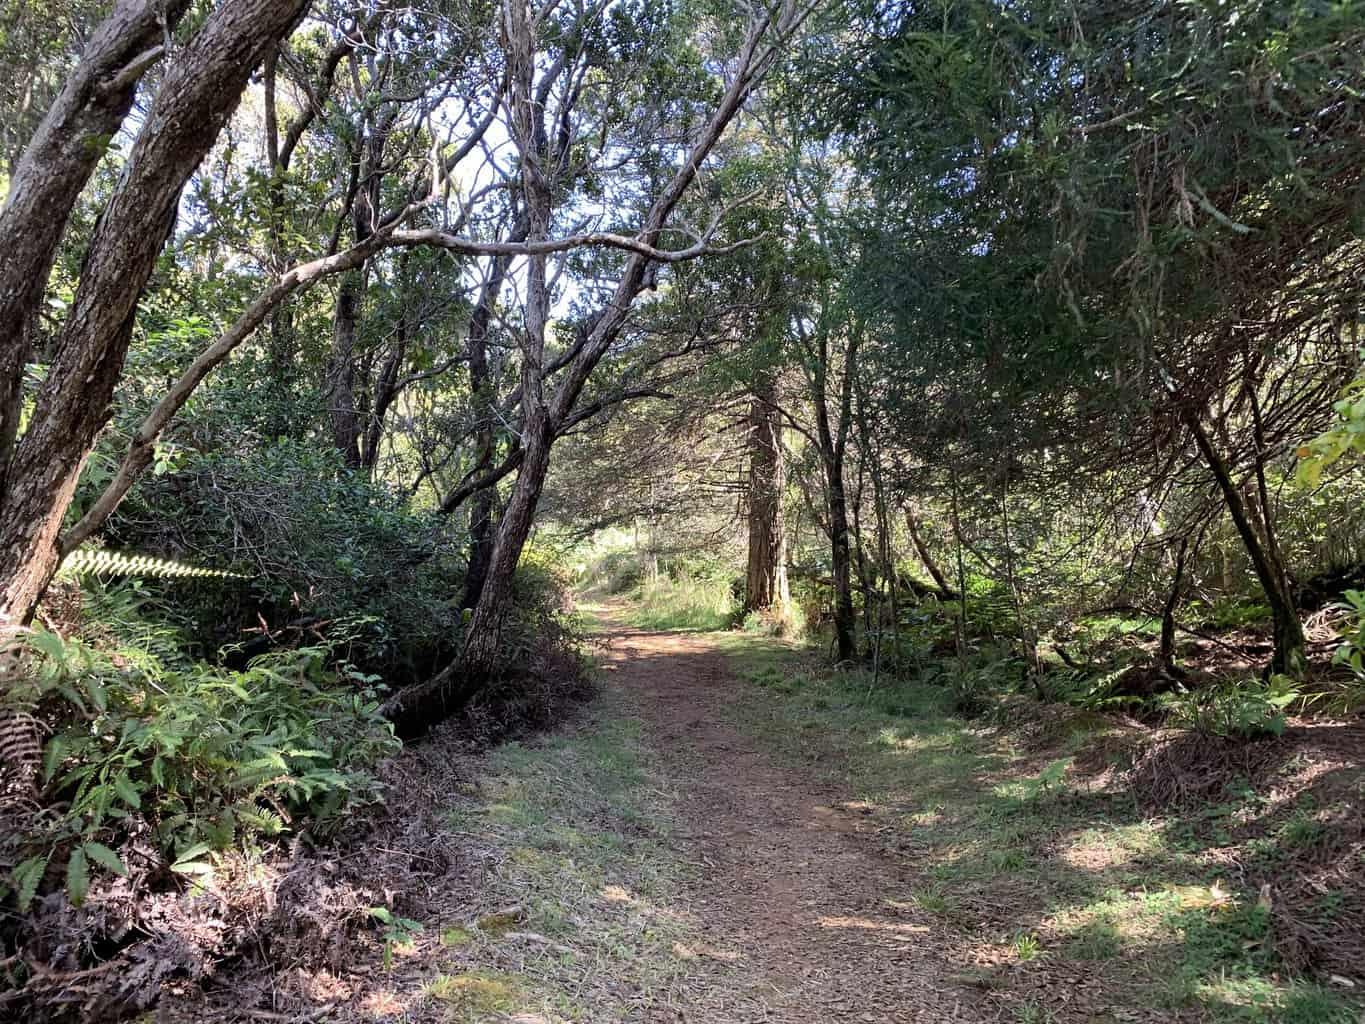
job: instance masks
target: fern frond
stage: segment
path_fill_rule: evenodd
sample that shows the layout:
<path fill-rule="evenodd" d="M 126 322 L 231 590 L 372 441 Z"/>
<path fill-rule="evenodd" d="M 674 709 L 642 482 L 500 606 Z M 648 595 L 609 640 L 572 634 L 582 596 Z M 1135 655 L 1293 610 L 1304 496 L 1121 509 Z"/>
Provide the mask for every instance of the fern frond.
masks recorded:
<path fill-rule="evenodd" d="M 160 579 L 169 578 L 246 578 L 240 573 L 203 567 L 167 559 L 144 555 L 115 552 L 100 548 L 83 548 L 69 554 L 62 563 L 58 574 L 76 576 L 86 574 L 122 576 L 135 576 Z"/>
<path fill-rule="evenodd" d="M 36 783 L 42 756 L 42 727 L 39 721 L 26 710 L 0 710 L 0 806 L 11 799 L 36 793 Z"/>

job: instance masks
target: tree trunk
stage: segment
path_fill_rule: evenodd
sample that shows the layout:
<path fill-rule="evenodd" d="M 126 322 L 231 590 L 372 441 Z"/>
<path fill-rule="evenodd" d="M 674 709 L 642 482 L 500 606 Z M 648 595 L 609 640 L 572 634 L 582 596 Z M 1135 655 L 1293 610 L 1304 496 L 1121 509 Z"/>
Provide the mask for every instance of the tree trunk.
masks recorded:
<path fill-rule="evenodd" d="M 360 446 L 360 420 L 354 390 L 355 367 L 354 356 L 357 332 L 359 299 L 363 286 L 363 271 L 352 271 L 343 277 L 338 291 L 334 316 L 333 343 L 328 365 L 328 411 L 334 444 L 348 467 L 355 469 L 362 466 Z"/>
<path fill-rule="evenodd" d="M 5 255 L 0 268 L 0 494 L 5 490 L 7 470 L 18 435 L 24 366 L 29 359 L 35 319 L 70 211 L 131 107 L 136 89 L 145 71 L 163 55 L 163 41 L 183 15 L 189 1 L 120 0 L 92 36 L 77 65 L 21 155 L 12 174 L 0 223 Z"/>
<path fill-rule="evenodd" d="M 501 624 L 510 603 L 514 573 L 529 534 L 550 463 L 550 449 L 559 430 L 571 422 L 576 405 L 592 373 L 627 322 L 633 302 L 652 279 L 650 257 L 637 252 L 629 256 L 610 300 L 589 319 L 581 343 L 563 365 L 552 399 L 545 394 L 544 340 L 549 307 L 545 256 L 535 254 L 527 260 L 526 321 L 522 347 L 521 445 L 517 479 L 497 527 L 487 580 L 469 622 L 461 657 L 429 682 L 396 695 L 384 707 L 399 727 L 426 726 L 479 690 L 497 664 Z M 553 192 L 543 161 L 548 151 L 543 120 L 544 104 L 536 100 L 532 82 L 536 65 L 535 27 L 522 0 L 505 0 L 503 17 L 513 141 L 518 149 L 529 241 L 547 238 Z M 739 62 L 711 118 L 645 216 L 636 239 L 655 246 L 667 222 L 709 154 L 777 54 L 777 49 L 762 45 L 771 30 L 781 37 L 799 23 L 800 9 L 784 4 L 778 16 L 761 18 L 746 39 Z"/>
<path fill-rule="evenodd" d="M 765 381 L 751 401 L 749 414 L 748 553 L 744 610 L 748 612 L 772 611 L 780 615 L 785 614 L 790 597 L 786 566 L 787 547 L 783 503 L 785 487 L 785 463 L 781 437 L 781 415 L 776 403 L 775 389 L 772 381 Z"/>
<path fill-rule="evenodd" d="M 1182 674 L 1175 662 L 1175 641 L 1176 625 L 1175 614 L 1183 591 L 1183 580 L 1189 543 L 1187 537 L 1181 537 L 1177 545 L 1176 558 L 1170 589 L 1163 608 L 1159 652 L 1159 665 L 1168 676 L 1177 677 Z"/>
<path fill-rule="evenodd" d="M 826 331 L 821 330 L 811 351 L 814 362 L 809 378 L 824 476 L 831 551 L 831 568 L 835 592 L 833 613 L 837 660 L 852 661 L 855 656 L 856 617 L 852 598 L 851 577 L 851 560 L 847 498 L 844 480 L 844 457 L 852 410 L 853 349 L 849 351 L 844 369 L 845 377 L 837 429 L 830 424 L 828 387 L 830 367 L 829 339 Z"/>
<path fill-rule="evenodd" d="M 856 615 L 852 598 L 850 533 L 843 476 L 842 460 L 832 461 L 826 466 L 832 559 L 832 571 L 835 593 L 834 620 L 838 661 L 852 661 L 856 655 L 855 636 Z"/>
<path fill-rule="evenodd" d="M 922 563 L 939 589 L 944 600 L 956 600 L 959 596 L 956 590 L 949 584 L 945 575 L 937 564 L 922 537 L 917 518 L 911 507 L 907 506 L 904 511 L 907 529 L 913 545 Z"/>
<path fill-rule="evenodd" d="M 492 316 L 510 265 L 509 257 L 494 257 L 469 324 L 466 346 L 471 400 L 477 424 L 475 434 L 475 472 L 482 472 L 492 467 L 496 452 L 495 420 L 496 398 L 488 360 L 488 334 Z M 497 489 L 495 484 L 475 492 L 470 510 L 469 527 L 470 534 L 468 567 L 461 607 L 472 610 L 478 604 L 490 567 L 493 550 Z M 523 241 L 530 227 L 522 220 L 512 231 L 510 241 Z"/>
<path fill-rule="evenodd" d="M 1272 614 L 1274 645 L 1270 671 L 1300 678 L 1306 668 L 1305 639 L 1285 569 L 1274 548 L 1263 542 L 1247 504 L 1238 488 L 1224 459 L 1214 446 L 1196 411 L 1187 407 L 1183 414 L 1199 449 L 1215 478 L 1235 527 L 1250 558 Z"/>
<path fill-rule="evenodd" d="M 132 149 L 124 175 L 95 227 L 71 309 L 58 337 L 48 374 L 38 395 L 28 429 L 15 447 L 0 507 L 0 623 L 27 623 L 59 563 L 58 534 L 83 465 L 107 417 L 133 330 L 136 305 L 173 224 L 181 190 L 237 106 L 249 76 L 273 41 L 287 33 L 307 6 L 306 0 L 223 0 L 192 39 L 177 52 Z M 48 214 L 60 220 L 67 211 L 55 208 Z"/>

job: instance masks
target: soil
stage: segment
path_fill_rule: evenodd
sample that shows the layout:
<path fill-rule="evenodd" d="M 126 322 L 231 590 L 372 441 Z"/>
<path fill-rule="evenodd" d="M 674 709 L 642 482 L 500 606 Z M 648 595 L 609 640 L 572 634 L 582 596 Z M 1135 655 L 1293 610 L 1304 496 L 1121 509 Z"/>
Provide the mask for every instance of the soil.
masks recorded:
<path fill-rule="evenodd" d="M 738 685 L 725 659 L 703 635 L 645 632 L 617 627 L 608 635 L 606 667 L 647 728 L 647 736 L 679 783 L 680 810 L 695 848 L 691 855 L 707 867 L 690 904 L 708 944 L 703 953 L 735 964 L 736 979 L 705 994 L 703 1003 L 683 1013 L 681 1020 L 799 1024 L 819 1022 L 985 1021 L 996 1016 L 952 978 L 953 968 L 938 954 L 934 920 L 915 911 L 908 900 L 909 872 L 886 856 L 869 810 L 780 765 L 727 722 Z"/>

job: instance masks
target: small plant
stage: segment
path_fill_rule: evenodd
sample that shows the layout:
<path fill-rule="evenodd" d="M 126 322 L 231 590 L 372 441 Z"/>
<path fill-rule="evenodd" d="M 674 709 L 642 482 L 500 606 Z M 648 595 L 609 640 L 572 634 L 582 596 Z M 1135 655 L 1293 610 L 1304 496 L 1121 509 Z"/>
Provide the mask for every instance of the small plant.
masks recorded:
<path fill-rule="evenodd" d="M 391 970 L 392 966 L 393 952 L 396 947 L 408 945 L 418 935 L 425 931 L 424 925 L 416 920 L 395 915 L 387 907 L 378 906 L 369 908 L 368 915 L 383 926 L 382 936 L 384 941 L 383 964 L 386 971 Z"/>
<path fill-rule="evenodd" d="M 1077 931 L 1070 945 L 1070 952 L 1076 959 L 1097 961 L 1113 959 L 1122 951 L 1122 942 L 1120 934 L 1113 924 L 1105 921 L 1095 921 L 1085 926 Z"/>
<path fill-rule="evenodd" d="M 1275 674 L 1267 683 L 1256 679 L 1233 682 L 1194 691 L 1182 689 L 1160 696 L 1158 702 L 1171 724 L 1205 734 L 1225 738 L 1251 739 L 1261 736 L 1282 734 L 1287 726 L 1286 710 L 1296 703 L 1304 703 L 1309 699 L 1291 678 Z"/>
<path fill-rule="evenodd" d="M 129 866 L 116 850 L 132 819 L 145 821 L 174 873 L 202 877 L 213 869 L 204 856 L 251 839 L 279 835 L 300 815 L 322 830 L 337 822 L 348 808 L 378 797 L 378 785 L 367 766 L 398 748 L 390 726 L 380 716 L 375 692 L 341 684 L 324 667 L 327 651 L 310 648 L 266 656 L 241 673 L 190 662 L 168 666 L 147 648 L 111 653 L 40 628 L 28 635 L 32 670 L 6 693 L 0 710 L 18 711 L 58 725 L 43 747 L 38 781 L 47 799 L 62 811 L 10 840 L 16 865 L 3 886 L 22 910 L 30 904 L 52 867 L 60 866 L 71 902 L 81 904 L 88 893 L 94 867 L 125 875 Z"/>
<path fill-rule="evenodd" d="M 1333 655 L 1333 665 L 1345 667 L 1351 674 L 1352 680 L 1333 701 L 1335 708 L 1343 713 L 1353 713 L 1365 706 L 1365 592 L 1357 590 L 1347 590 L 1344 595 L 1344 602 L 1336 606 L 1349 614 L 1342 633 L 1341 642 Z"/>
<path fill-rule="evenodd" d="M 1050 1024 L 1056 1019 L 1051 1011 L 1035 1000 L 1030 999 L 1018 1005 L 1015 1010 L 1015 1018 L 1018 1024 Z"/>
<path fill-rule="evenodd" d="M 1064 791 L 1066 772 L 1074 760 L 1071 756 L 1051 761 L 1039 775 L 1024 782 L 1023 787 L 1028 799 L 1035 800 Z"/>
<path fill-rule="evenodd" d="M 1016 956 L 1020 961 L 1025 962 L 1039 958 L 1043 953 L 1041 943 L 1037 935 L 1030 933 L 1020 932 L 1015 935 L 1011 942 L 1011 947 Z"/>

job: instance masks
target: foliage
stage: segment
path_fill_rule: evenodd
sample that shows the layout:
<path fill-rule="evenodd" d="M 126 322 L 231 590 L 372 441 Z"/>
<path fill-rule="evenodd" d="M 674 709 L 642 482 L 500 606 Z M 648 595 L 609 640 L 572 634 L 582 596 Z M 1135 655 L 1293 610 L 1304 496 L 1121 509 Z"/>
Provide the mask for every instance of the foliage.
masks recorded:
<path fill-rule="evenodd" d="M 457 604 L 465 564 L 457 545 L 464 539 L 449 519 L 414 510 L 392 491 L 345 470 L 336 452 L 287 439 L 257 452 L 223 452 L 191 459 L 178 471 L 147 482 L 112 527 L 127 547 L 182 552 L 197 563 L 221 564 L 229 558 L 242 579 L 174 590 L 179 604 L 197 620 L 194 632 L 209 650 L 243 639 L 224 630 L 224 626 L 258 626 L 257 616 L 286 643 L 323 641 L 369 672 L 384 671 L 395 681 L 420 677 L 445 653 L 454 652 L 463 624 Z"/>
<path fill-rule="evenodd" d="M 1365 378 L 1360 378 L 1348 385 L 1332 407 L 1339 418 L 1338 423 L 1298 450 L 1299 459 L 1298 472 L 1300 480 L 1311 487 L 1319 486 L 1324 472 L 1347 454 L 1365 455 Z"/>
<path fill-rule="evenodd" d="M 1343 713 L 1353 713 L 1365 706 L 1365 591 L 1347 590 L 1344 595 L 1345 601 L 1340 607 L 1347 617 L 1341 643 L 1333 655 L 1333 664 L 1345 667 L 1351 674 L 1353 680 L 1333 702 Z"/>
<path fill-rule="evenodd" d="M 156 579 L 185 578 L 228 578 L 240 575 L 222 570 L 207 568 L 155 557 L 110 551 L 105 549 L 80 549 L 63 558 L 59 574 L 110 576 L 132 576 Z"/>
<path fill-rule="evenodd" d="M 1193 691 L 1178 690 L 1161 696 L 1157 701 L 1174 725 L 1217 737 L 1247 739 L 1283 733 L 1286 727 L 1286 711 L 1296 703 L 1305 701 L 1305 695 L 1295 682 L 1283 675 L 1274 675 L 1269 681 L 1247 680 L 1228 682 Z"/>
<path fill-rule="evenodd" d="M 125 875 L 132 865 L 113 850 L 144 821 L 154 848 L 175 873 L 192 876 L 211 872 L 211 853 L 301 827 L 324 832 L 337 825 L 348 810 L 378 798 L 378 785 L 368 768 L 397 748 L 390 728 L 380 717 L 372 679 L 346 678 L 323 668 L 329 652 L 315 647 L 264 656 L 240 673 L 191 663 L 164 664 L 147 647 L 106 650 L 38 628 L 29 637 L 34 666 L 26 681 L 5 695 L 7 705 L 30 708 L 55 727 L 42 752 L 41 786 L 63 809 L 55 819 L 41 819 L 25 834 L 13 838 L 22 857 L 9 878 L 10 890 L 22 910 L 30 902 L 49 865 L 64 860 L 68 895 L 78 905 L 86 896 L 92 864 Z"/>

